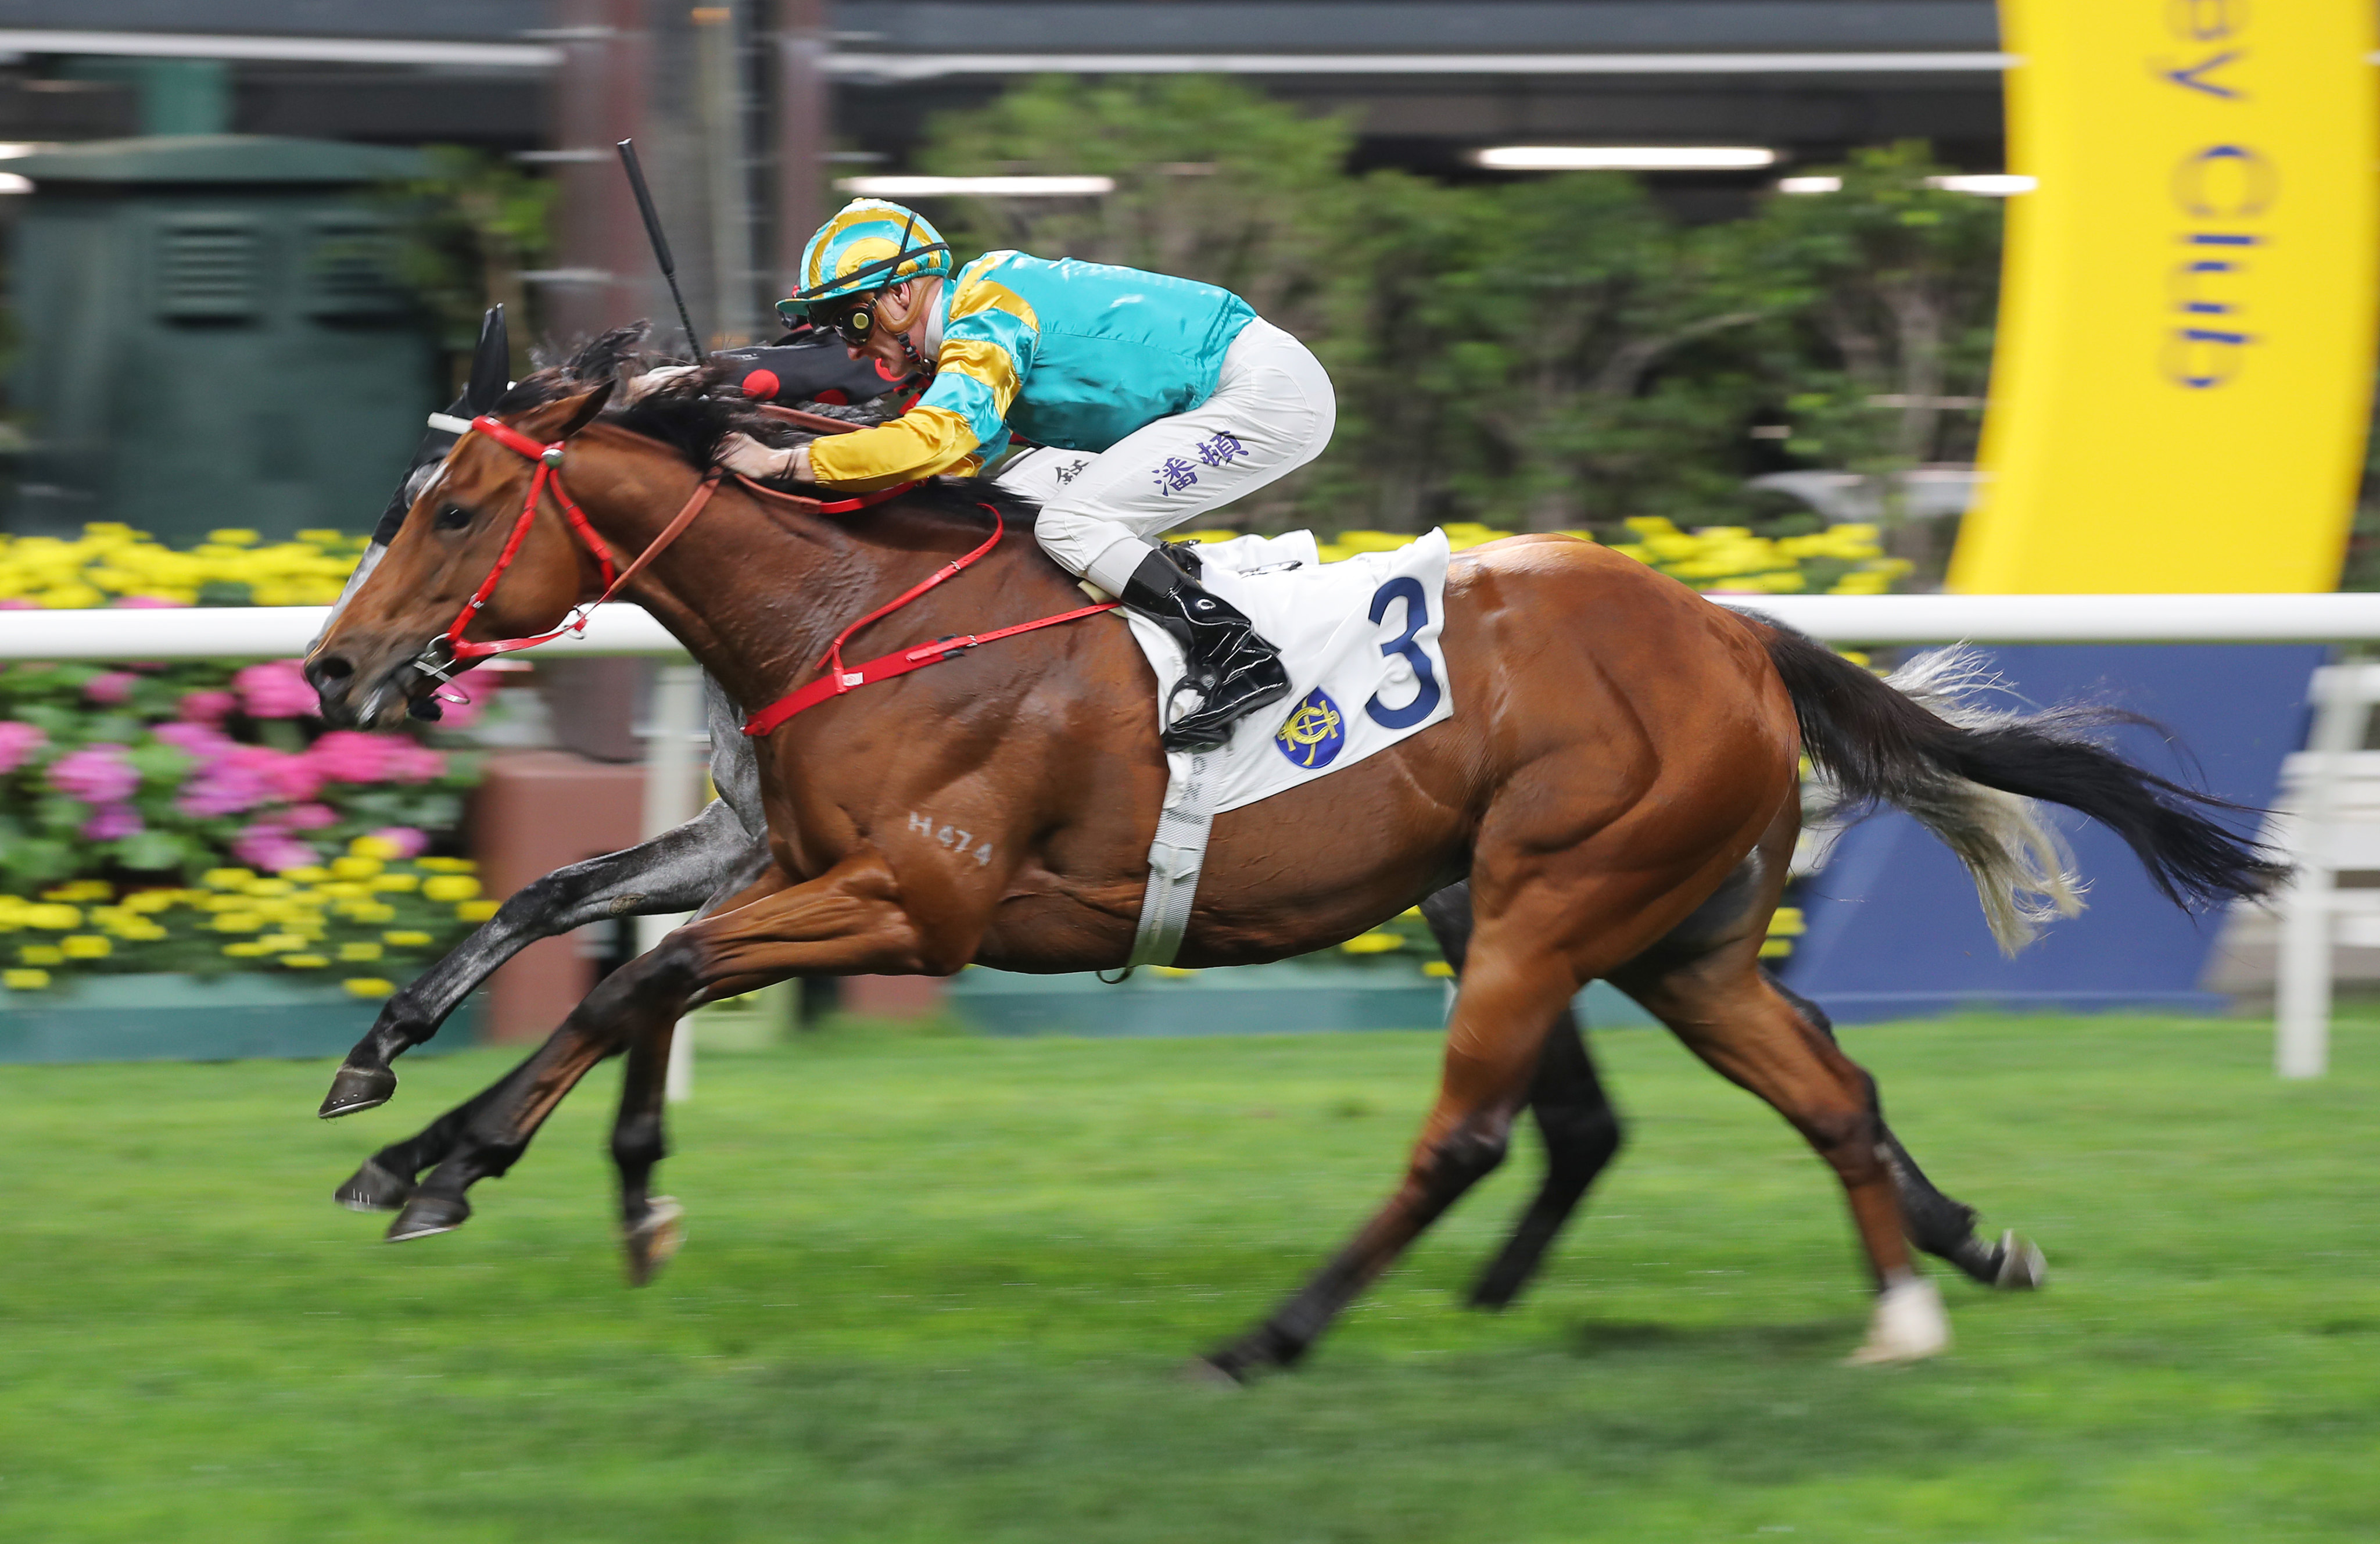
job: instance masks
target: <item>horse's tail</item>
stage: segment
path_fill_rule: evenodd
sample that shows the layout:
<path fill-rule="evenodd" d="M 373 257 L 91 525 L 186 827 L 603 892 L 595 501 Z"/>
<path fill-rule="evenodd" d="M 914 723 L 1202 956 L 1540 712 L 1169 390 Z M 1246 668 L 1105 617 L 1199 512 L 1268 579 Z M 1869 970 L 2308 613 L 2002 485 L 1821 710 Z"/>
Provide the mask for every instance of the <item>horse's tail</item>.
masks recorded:
<path fill-rule="evenodd" d="M 2119 711 L 2085 705 L 2025 714 L 1978 708 L 1967 699 L 1993 683 L 1978 655 L 1955 648 L 1924 654 L 1884 680 L 1767 617 L 1753 616 L 1796 711 L 1805 754 L 1839 794 L 1839 812 L 1888 803 L 1907 810 L 1949 845 L 1970 870 L 1993 931 L 2004 951 L 2012 954 L 2049 919 L 2081 911 L 2082 888 L 2065 844 L 2037 815 L 2032 801 L 2046 800 L 2081 811 L 2122 836 L 2161 892 L 2184 907 L 2265 894 L 2287 878 L 2289 867 L 2208 817 L 2208 811 L 2250 811 L 2150 773 L 2084 736 L 2107 723 L 2147 722 Z"/>

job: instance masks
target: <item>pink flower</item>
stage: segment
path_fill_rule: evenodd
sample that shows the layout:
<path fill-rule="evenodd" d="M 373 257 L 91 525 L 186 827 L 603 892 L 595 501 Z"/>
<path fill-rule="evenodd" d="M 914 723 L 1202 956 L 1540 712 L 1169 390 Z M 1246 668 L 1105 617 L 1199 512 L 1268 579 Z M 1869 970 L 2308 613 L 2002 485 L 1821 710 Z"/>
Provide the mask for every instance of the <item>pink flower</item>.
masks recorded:
<path fill-rule="evenodd" d="M 388 750 L 401 743 L 359 731 L 337 730 L 322 735 L 305 754 L 325 782 L 368 784 L 384 781 Z"/>
<path fill-rule="evenodd" d="M 0 775 L 13 772 L 34 752 L 48 743 L 46 734 L 37 726 L 14 720 L 0 720 Z"/>
<path fill-rule="evenodd" d="M 336 824 L 339 819 L 335 810 L 318 803 L 301 803 L 293 805 L 279 817 L 288 829 L 294 831 L 319 830 Z"/>
<path fill-rule="evenodd" d="M 398 859 L 407 860 L 418 857 L 427 849 L 430 843 L 426 833 L 418 829 L 405 826 L 394 826 L 376 830 L 369 834 L 391 844 L 396 848 Z"/>
<path fill-rule="evenodd" d="M 37 602 L 18 597 L 0 598 L 0 610 L 30 610 L 40 609 Z"/>
<path fill-rule="evenodd" d="M 108 705 L 121 704 L 128 699 L 132 687 L 140 678 L 129 671 L 113 671 L 99 675 L 87 682 L 83 689 L 84 696 L 92 702 Z"/>
<path fill-rule="evenodd" d="M 175 722 L 152 725 L 153 737 L 191 756 L 202 763 L 214 761 L 238 748 L 237 743 L 217 729 L 204 723 Z"/>
<path fill-rule="evenodd" d="M 231 845 L 233 854 L 253 867 L 273 872 L 316 864 L 320 856 L 310 847 L 289 837 L 275 821 L 266 821 L 250 825 L 236 836 Z"/>
<path fill-rule="evenodd" d="M 96 804 L 118 802 L 128 798 L 140 784 L 140 774 L 125 759 L 124 746 L 103 743 L 86 746 L 65 756 L 51 764 L 46 773 L 50 787 L 71 797 Z"/>
<path fill-rule="evenodd" d="M 138 811 L 131 804 L 119 802 L 100 805 L 81 828 L 80 834 L 87 839 L 96 841 L 115 840 L 140 833 L 146 828 Z"/>
<path fill-rule="evenodd" d="M 443 753 L 423 747 L 408 739 L 397 738 L 387 748 L 382 774 L 387 781 L 410 784 L 431 781 L 442 775 L 445 769 L 445 758 Z"/>
<path fill-rule="evenodd" d="M 241 746 L 225 742 L 225 749 L 206 764 L 186 784 L 176 804 L 183 813 L 204 819 L 237 813 L 272 801 L 310 798 L 319 788 L 320 779 L 302 756 L 287 755 L 266 748 Z"/>
<path fill-rule="evenodd" d="M 284 660 L 246 666 L 236 674 L 232 684 L 240 696 L 245 711 L 253 719 L 288 718 L 312 715 L 318 704 L 315 691 L 303 678 L 299 660 Z"/>
<path fill-rule="evenodd" d="M 189 602 L 165 597 L 140 595 L 126 595 L 118 597 L 109 603 L 113 609 L 158 609 L 186 607 Z"/>
<path fill-rule="evenodd" d="M 216 690 L 200 690 L 186 694 L 179 700 L 177 711 L 180 718 L 189 723 L 211 724 L 219 723 L 237 704 L 237 700 L 231 692 Z"/>

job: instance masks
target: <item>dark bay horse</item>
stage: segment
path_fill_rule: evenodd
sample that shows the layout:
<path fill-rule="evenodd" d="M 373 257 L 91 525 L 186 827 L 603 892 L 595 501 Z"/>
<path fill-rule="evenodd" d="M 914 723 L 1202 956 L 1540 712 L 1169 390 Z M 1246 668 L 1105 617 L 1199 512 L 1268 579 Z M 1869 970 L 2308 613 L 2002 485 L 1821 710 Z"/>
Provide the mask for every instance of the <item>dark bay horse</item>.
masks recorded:
<path fill-rule="evenodd" d="M 1449 572 L 1443 644 L 1458 715 L 1343 772 L 1218 820 L 1183 964 L 1237 965 L 1330 946 L 1464 879 L 1473 920 L 1439 1097 L 1390 1201 L 1302 1292 L 1210 1363 L 1234 1378 L 1292 1361 L 1418 1233 L 1500 1161 L 1551 1028 L 1584 981 L 1607 976 L 1638 997 L 1717 1070 L 1769 1100 L 1838 1172 L 1880 1289 L 1865 1359 L 1896 1359 L 1940 1349 L 1948 1331 L 1902 1242 L 1893 1169 L 1867 1077 L 1756 964 L 1799 816 L 1796 758 L 1804 750 L 1852 797 L 1908 807 L 1961 853 L 2003 930 L 2021 927 L 2024 886 L 2058 890 L 2034 859 L 2049 844 L 2021 801 L 2046 796 L 2109 823 L 2176 898 L 2218 900 L 2268 889 L 2278 871 L 2195 807 L 2206 802 L 2046 722 L 1961 726 L 1793 633 L 1727 612 L 1624 558 L 1569 538 L 1518 538 L 1466 553 Z M 749 888 L 606 981 L 516 1071 L 431 1128 L 440 1155 L 427 1177 L 358 1174 L 406 1193 L 393 1237 L 459 1225 L 471 1183 L 508 1168 L 552 1107 L 598 1059 L 627 1049 L 632 1088 L 656 1084 L 653 1050 L 691 1005 L 794 974 L 949 972 L 970 961 L 1044 972 L 1115 967 L 1130 949 L 1163 781 L 1147 665 L 1110 618 L 1034 633 L 832 701 L 775 729 L 757 758 L 769 864 Z M 982 494 L 929 488 L 844 520 L 729 485 L 628 591 L 671 628 L 736 702 L 767 703 L 808 679 L 827 638 L 981 541 L 990 522 Z M 483 433 L 462 441 L 309 663 L 328 718 L 391 724 L 435 685 L 426 651 L 492 572 L 528 491 L 531 464 Z M 644 552 L 693 494 L 721 433 L 770 427 L 689 385 L 602 419 L 608 383 L 545 402 L 525 393 L 505 417 L 568 469 L 568 489 L 617 564 Z M 974 572 L 876 626 L 868 648 L 897 648 L 1078 608 L 1080 595 L 1029 541 L 1028 511 L 996 498 L 1011 534 Z M 598 565 L 546 505 L 465 637 L 542 632 L 600 588 Z M 632 1234 L 655 1151 L 623 1155 Z M 964 855 L 932 839 L 949 824 L 978 833 Z"/>

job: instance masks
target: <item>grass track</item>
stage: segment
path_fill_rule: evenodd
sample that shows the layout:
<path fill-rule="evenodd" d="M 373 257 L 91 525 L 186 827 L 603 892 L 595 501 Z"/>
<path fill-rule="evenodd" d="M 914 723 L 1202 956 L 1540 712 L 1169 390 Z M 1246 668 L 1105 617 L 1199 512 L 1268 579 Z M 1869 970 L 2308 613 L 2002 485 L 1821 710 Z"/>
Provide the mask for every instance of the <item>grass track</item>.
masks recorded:
<path fill-rule="evenodd" d="M 1913 1151 L 1946 1189 L 2045 1243 L 2055 1278 L 2045 1295 L 2002 1298 L 1946 1280 L 1959 1347 L 1938 1364 L 1881 1374 L 1834 1366 L 1862 1331 L 1865 1300 L 1838 1188 L 1778 1120 L 1653 1032 L 1613 1033 L 1597 1042 L 1633 1140 L 1532 1297 L 1500 1319 L 1461 1312 L 1455 1298 L 1536 1176 L 1534 1137 L 1294 1374 L 1238 1394 L 1178 1382 L 1177 1365 L 1269 1307 L 1384 1193 L 1433 1083 L 1435 1036 L 1386 1035 L 1184 1041 L 987 1041 L 829 1033 L 774 1054 L 709 1060 L 663 1176 L 690 1210 L 689 1246 L 652 1289 L 620 1287 L 601 1145 L 616 1072 L 592 1078 L 461 1234 L 393 1248 L 327 1197 L 358 1160 L 494 1076 L 494 1052 L 409 1064 L 396 1106 L 327 1126 L 310 1119 L 327 1064 L 0 1068 L 0 1539 L 57 1541 L 1475 1541 L 1795 1539 L 2180 1541 L 2380 1538 L 2380 1246 L 2374 1238 L 2380 1033 L 2350 1026 L 2327 1081 L 2277 1084 L 2262 1023 L 1984 1018 L 1846 1031 Z"/>

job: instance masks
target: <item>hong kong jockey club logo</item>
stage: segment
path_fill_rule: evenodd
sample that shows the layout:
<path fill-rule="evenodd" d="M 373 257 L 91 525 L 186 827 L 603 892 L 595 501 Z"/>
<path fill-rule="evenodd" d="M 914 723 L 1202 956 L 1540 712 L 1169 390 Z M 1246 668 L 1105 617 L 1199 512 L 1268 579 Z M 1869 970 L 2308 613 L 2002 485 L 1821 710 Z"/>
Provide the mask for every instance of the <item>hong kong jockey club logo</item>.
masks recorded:
<path fill-rule="evenodd" d="M 1311 692 L 1294 707 L 1274 735 L 1274 743 L 1283 756 L 1301 768 L 1318 770 L 1330 764 L 1346 743 L 1342 711 L 1325 692 L 1318 688 Z"/>

